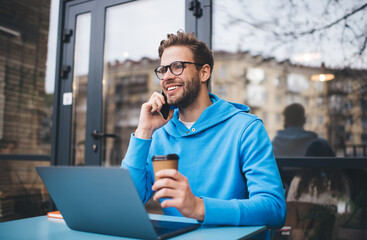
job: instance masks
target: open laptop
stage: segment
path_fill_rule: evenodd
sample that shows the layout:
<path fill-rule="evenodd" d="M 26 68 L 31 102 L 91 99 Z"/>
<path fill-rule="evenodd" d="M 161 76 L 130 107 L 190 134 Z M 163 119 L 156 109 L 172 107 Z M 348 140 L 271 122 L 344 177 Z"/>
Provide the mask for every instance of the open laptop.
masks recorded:
<path fill-rule="evenodd" d="M 193 230 L 199 226 L 198 222 L 194 223 L 151 220 L 144 207 L 137 192 L 134 184 L 127 170 L 120 168 L 90 167 L 52 166 L 50 167 L 36 167 L 36 168 L 46 187 L 50 195 L 64 219 L 68 227 L 75 230 L 119 236 L 143 239 L 165 239 L 171 237 Z"/>

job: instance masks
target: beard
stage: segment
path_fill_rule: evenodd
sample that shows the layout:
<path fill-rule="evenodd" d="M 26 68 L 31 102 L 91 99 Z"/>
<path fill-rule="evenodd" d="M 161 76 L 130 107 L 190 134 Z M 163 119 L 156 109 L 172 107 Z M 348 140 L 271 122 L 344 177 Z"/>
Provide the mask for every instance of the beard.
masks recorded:
<path fill-rule="evenodd" d="M 200 81 L 198 76 L 194 77 L 196 78 L 192 78 L 190 82 L 186 82 L 183 86 L 183 93 L 181 97 L 177 99 L 172 102 L 169 102 L 169 104 L 174 106 L 180 109 L 182 109 L 186 108 L 192 104 L 196 101 L 199 94 L 200 88 Z"/>

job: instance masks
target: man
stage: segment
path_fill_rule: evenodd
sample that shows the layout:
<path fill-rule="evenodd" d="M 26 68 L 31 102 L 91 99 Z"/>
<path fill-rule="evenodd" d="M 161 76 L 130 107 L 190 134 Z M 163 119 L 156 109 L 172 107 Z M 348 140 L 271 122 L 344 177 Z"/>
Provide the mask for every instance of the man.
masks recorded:
<path fill-rule="evenodd" d="M 279 130 L 277 134 L 273 140 L 274 155 L 277 157 L 292 157 L 315 156 L 335 156 L 333 151 L 325 139 L 319 138 L 315 132 L 307 131 L 303 128 L 306 121 L 305 112 L 304 108 L 301 104 L 295 103 L 290 105 L 285 108 L 283 113 L 284 119 L 284 130 Z"/>
<path fill-rule="evenodd" d="M 159 113 L 165 101 L 164 96 L 155 92 L 148 101 L 142 105 L 138 127 L 131 137 L 129 147 L 122 165 L 129 170 L 142 200 L 146 203 L 155 191 L 154 200 L 160 200 L 164 213 L 170 215 L 181 215 L 199 220 L 204 224 L 243 225 L 266 225 L 280 228 L 285 222 L 285 204 L 283 188 L 268 136 L 260 119 L 247 113 L 250 109 L 246 106 L 227 102 L 208 92 L 208 83 L 213 67 L 213 55 L 205 44 L 197 39 L 194 34 L 178 32 L 177 35 L 169 34 L 167 39 L 162 41 L 159 48 L 160 66 L 155 70 L 157 77 L 161 79 L 161 86 L 167 98 L 167 102 L 178 109 L 171 110 L 167 120 L 163 119 Z M 155 155 L 169 154 L 176 153 L 179 157 L 178 171 L 170 169 L 158 171 L 156 175 L 164 179 L 154 181 L 151 158 Z"/>

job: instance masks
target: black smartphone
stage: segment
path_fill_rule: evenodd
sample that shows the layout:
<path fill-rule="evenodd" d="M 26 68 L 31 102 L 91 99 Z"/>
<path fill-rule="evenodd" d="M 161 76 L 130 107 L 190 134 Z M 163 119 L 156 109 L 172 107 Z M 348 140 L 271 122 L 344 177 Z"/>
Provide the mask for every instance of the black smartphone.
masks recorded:
<path fill-rule="evenodd" d="M 167 102 L 167 98 L 163 91 L 161 93 L 164 97 L 165 101 L 165 105 L 164 103 L 160 111 L 161 116 L 165 119 L 167 119 L 169 114 L 170 109 L 170 105 Z"/>

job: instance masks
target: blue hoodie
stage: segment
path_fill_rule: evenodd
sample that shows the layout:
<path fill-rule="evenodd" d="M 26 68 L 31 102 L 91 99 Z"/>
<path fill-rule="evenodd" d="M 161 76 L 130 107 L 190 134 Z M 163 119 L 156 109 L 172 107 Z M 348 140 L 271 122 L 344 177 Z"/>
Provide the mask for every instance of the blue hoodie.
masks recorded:
<path fill-rule="evenodd" d="M 266 225 L 272 227 L 280 227 L 284 224 L 286 213 L 286 208 L 282 184 L 274 156 L 272 146 L 261 120 L 255 116 L 248 113 L 250 109 L 247 106 L 228 102 L 210 94 L 213 104 L 206 109 L 191 128 L 187 129 L 185 125 L 177 119 L 179 114 L 176 108 L 173 118 L 163 127 L 155 131 L 151 139 L 147 140 L 137 138 L 132 134 L 128 150 L 121 166 L 128 169 L 144 203 L 149 200 L 153 193 L 151 189 L 154 179 L 151 159 L 153 155 L 160 155 L 174 153 L 179 155 L 178 171 L 187 177 L 193 194 L 203 199 L 205 207 L 205 216 L 203 224 L 235 225 Z M 164 213 L 168 215 L 181 215 L 176 208 L 165 208 Z"/>

